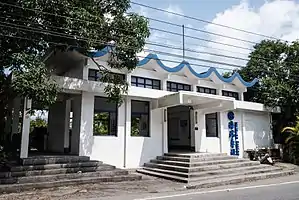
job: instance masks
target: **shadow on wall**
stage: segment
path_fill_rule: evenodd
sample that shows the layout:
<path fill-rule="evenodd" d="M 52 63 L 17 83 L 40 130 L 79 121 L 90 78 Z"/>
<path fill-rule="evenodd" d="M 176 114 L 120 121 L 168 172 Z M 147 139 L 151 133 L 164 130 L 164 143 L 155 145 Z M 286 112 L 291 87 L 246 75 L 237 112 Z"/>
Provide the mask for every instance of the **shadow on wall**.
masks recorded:
<path fill-rule="evenodd" d="M 161 156 L 163 153 L 163 142 L 162 144 L 163 138 L 162 127 L 162 112 L 160 109 L 156 109 L 151 111 L 151 118 L 150 125 L 151 123 L 150 130 L 150 137 L 147 137 L 137 138 L 141 140 L 138 140 L 139 144 L 136 145 L 141 145 L 139 149 L 142 151 L 137 153 L 139 153 L 139 163 L 135 163 L 140 165 L 138 166 L 143 166 L 143 165 L 151 160 L 156 158 L 156 156 Z"/>
<path fill-rule="evenodd" d="M 259 148 L 268 147 L 272 146 L 271 143 L 272 140 L 271 135 L 271 131 L 269 125 L 269 123 L 265 122 L 266 121 L 260 118 L 258 118 L 253 121 L 245 121 L 246 131 L 245 135 L 246 134 L 252 133 L 252 139 L 254 143 L 252 148 L 258 147 Z M 248 141 L 246 141 L 244 142 L 248 144 Z M 248 139 L 248 137 L 245 137 L 245 139 Z"/>
<path fill-rule="evenodd" d="M 94 138 L 92 133 L 89 133 L 87 129 L 86 130 L 87 123 L 85 120 L 82 125 L 81 123 L 81 128 L 82 128 L 80 132 L 80 142 L 79 140 L 80 146 L 80 152 L 82 152 L 81 155 L 83 152 L 83 155 L 88 156 L 90 156 L 92 153 L 92 149 L 94 142 Z"/>

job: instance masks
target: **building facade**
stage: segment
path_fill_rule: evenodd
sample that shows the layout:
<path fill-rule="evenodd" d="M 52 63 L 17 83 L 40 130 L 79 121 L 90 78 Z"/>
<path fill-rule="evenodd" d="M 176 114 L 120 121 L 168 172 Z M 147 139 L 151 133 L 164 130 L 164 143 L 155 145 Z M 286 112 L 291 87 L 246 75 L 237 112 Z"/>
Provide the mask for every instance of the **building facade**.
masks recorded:
<path fill-rule="evenodd" d="M 49 137 L 47 142 L 48 150 L 55 152 L 64 152 L 68 148 L 70 153 L 89 156 L 94 159 L 123 168 L 138 168 L 151 159 L 171 151 L 186 152 L 220 152 L 243 157 L 245 150 L 260 147 L 273 147 L 273 141 L 271 127 L 271 111 L 262 104 L 244 101 L 243 94 L 247 89 L 255 84 L 257 80 L 245 82 L 238 73 L 229 78 L 223 78 L 215 68 L 211 68 L 203 73 L 198 73 L 185 61 L 175 67 L 168 67 L 154 54 L 150 54 L 140 61 L 136 69 L 129 73 L 125 71 L 111 70 L 116 75 L 126 80 L 129 84 L 128 92 L 124 97 L 124 103 L 118 107 L 115 103 L 108 102 L 104 92 L 105 83 L 98 82 L 100 76 L 98 66 L 102 65 L 108 68 L 107 61 L 109 53 L 107 48 L 94 54 L 94 60 L 99 64 L 96 65 L 90 58 L 81 66 L 67 71 L 64 75 L 53 76 L 63 90 L 63 97 L 49 109 L 48 126 Z"/>

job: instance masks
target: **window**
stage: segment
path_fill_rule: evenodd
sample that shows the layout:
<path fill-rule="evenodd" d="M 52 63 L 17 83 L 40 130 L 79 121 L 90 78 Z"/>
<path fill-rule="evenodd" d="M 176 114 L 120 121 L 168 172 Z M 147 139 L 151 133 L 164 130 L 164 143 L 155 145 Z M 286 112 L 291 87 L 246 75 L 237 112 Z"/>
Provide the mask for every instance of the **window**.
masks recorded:
<path fill-rule="evenodd" d="M 96 81 L 99 79 L 100 73 L 99 75 L 99 70 L 91 69 L 89 69 L 88 72 L 88 80 Z"/>
<path fill-rule="evenodd" d="M 149 112 L 150 114 L 149 102 L 145 101 L 140 101 L 132 100 L 131 103 L 131 136 L 136 136 L 149 137 L 150 115 Z"/>
<path fill-rule="evenodd" d="M 216 89 L 209 88 L 203 87 L 202 87 L 197 86 L 197 92 L 202 93 L 212 94 L 216 95 Z"/>
<path fill-rule="evenodd" d="M 131 85 L 134 86 L 146 88 L 155 89 L 160 90 L 161 88 L 161 81 L 159 80 L 146 78 L 133 76 L 131 78 Z"/>
<path fill-rule="evenodd" d="M 222 92 L 222 96 L 232 97 L 236 99 L 237 100 L 239 100 L 239 94 L 237 92 L 227 91 L 223 90 Z"/>
<path fill-rule="evenodd" d="M 108 102 L 108 98 L 102 97 L 95 97 L 94 106 L 94 116 L 93 131 L 93 135 L 99 135 L 103 136 L 106 135 L 117 136 L 117 105 L 116 103 Z"/>
<path fill-rule="evenodd" d="M 191 91 L 191 86 L 189 85 L 180 83 L 172 82 L 167 81 L 167 91 L 177 92 L 182 90 L 185 91 Z"/>
<path fill-rule="evenodd" d="M 213 113 L 211 114 L 207 114 L 205 115 L 206 123 L 206 137 L 218 137 L 218 117 L 217 113 Z"/>
<path fill-rule="evenodd" d="M 88 80 L 95 81 L 99 81 L 101 77 L 102 77 L 100 72 L 98 71 L 100 70 L 93 69 L 89 69 L 88 74 Z M 121 80 L 125 80 L 125 76 L 124 74 L 114 73 L 111 72 L 112 75 L 114 75 L 112 76 Z"/>

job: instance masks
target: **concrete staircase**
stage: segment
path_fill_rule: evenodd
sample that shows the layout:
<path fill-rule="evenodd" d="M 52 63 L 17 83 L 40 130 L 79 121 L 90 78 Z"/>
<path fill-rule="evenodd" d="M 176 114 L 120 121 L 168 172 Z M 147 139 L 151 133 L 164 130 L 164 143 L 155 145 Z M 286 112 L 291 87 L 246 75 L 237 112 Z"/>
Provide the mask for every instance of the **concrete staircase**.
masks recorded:
<path fill-rule="evenodd" d="M 91 183 L 112 182 L 129 181 L 140 180 L 141 176 L 128 173 L 126 170 L 118 169 L 113 166 L 104 164 L 100 161 L 89 160 L 91 158 L 84 156 L 45 156 L 41 157 L 35 157 L 23 159 L 20 165 L 10 166 L 4 171 L 0 172 L 0 193 L 18 192 L 21 191 L 36 188 L 46 188 L 70 185 L 86 184 Z"/>
<path fill-rule="evenodd" d="M 145 163 L 143 168 L 137 170 L 137 172 L 149 175 L 187 183 L 186 188 L 200 188 L 211 187 L 229 184 L 234 184 L 243 182 L 289 175 L 295 173 L 291 170 L 283 170 L 277 167 L 268 165 L 262 165 L 258 162 L 245 159 L 240 159 L 234 156 L 228 156 L 227 154 L 219 153 L 192 153 L 188 154 L 168 153 L 163 156 L 159 156 L 155 159 L 150 161 L 149 163 Z"/>

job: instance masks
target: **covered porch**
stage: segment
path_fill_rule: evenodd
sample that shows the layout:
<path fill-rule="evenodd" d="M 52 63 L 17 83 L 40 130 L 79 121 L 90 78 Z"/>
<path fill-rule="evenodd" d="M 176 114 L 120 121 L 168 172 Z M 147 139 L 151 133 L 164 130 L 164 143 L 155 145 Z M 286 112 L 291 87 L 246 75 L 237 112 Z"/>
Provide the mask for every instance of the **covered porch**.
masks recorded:
<path fill-rule="evenodd" d="M 187 143 L 191 148 L 187 148 L 187 152 L 205 152 L 218 153 L 222 152 L 222 143 L 226 140 L 221 126 L 221 122 L 224 115 L 224 112 L 234 110 L 236 109 L 236 102 L 234 98 L 195 92 L 183 91 L 179 91 L 179 92 L 164 96 L 158 99 L 157 106 L 158 109 L 163 109 L 164 114 L 163 125 L 163 149 L 165 153 L 172 151 L 181 152 L 186 152 L 186 148 L 171 148 L 171 144 L 176 143 L 180 143 L 181 147 L 185 147 Z M 177 121 L 172 123 L 173 119 L 169 112 L 173 112 L 172 110 L 186 107 L 184 113 L 177 114 Z M 175 136 L 177 131 L 177 130 L 181 131 L 180 136 Z M 214 130 L 218 132 L 212 135 L 208 133 Z M 215 116 L 215 121 L 209 119 L 210 116 Z M 191 116 L 189 118 L 183 117 L 187 115 Z M 185 130 L 183 126 L 186 126 Z M 170 141 L 174 139 L 175 141 Z"/>
<path fill-rule="evenodd" d="M 47 156 L 80 155 L 80 132 L 84 131 L 85 122 L 82 117 L 82 105 L 84 104 L 82 94 L 73 92 L 63 91 L 64 92 L 59 94 L 56 102 L 47 108 L 47 114 L 45 117 L 48 125 L 42 130 L 36 130 L 33 138 L 33 133 L 30 127 L 30 124 L 32 116 L 32 111 L 38 109 L 32 102 L 32 100 L 25 98 L 22 104 L 20 101 L 16 101 L 13 111 L 14 115 L 12 118 L 12 139 L 19 132 L 15 126 L 21 121 L 20 135 L 16 142 L 20 143 L 18 146 L 18 152 L 19 158 L 24 159 L 24 158 L 40 156 Z M 39 148 L 33 147 L 32 142 L 39 145 Z M 20 118 L 15 116 L 22 116 Z"/>

